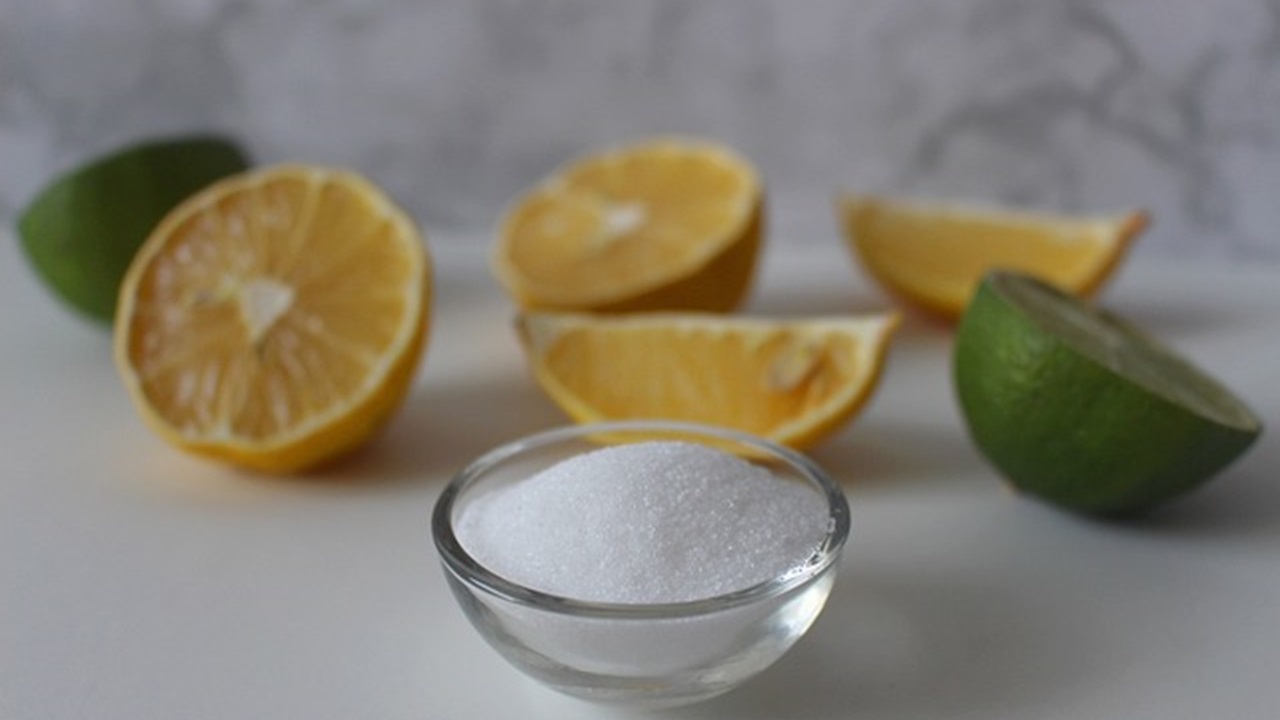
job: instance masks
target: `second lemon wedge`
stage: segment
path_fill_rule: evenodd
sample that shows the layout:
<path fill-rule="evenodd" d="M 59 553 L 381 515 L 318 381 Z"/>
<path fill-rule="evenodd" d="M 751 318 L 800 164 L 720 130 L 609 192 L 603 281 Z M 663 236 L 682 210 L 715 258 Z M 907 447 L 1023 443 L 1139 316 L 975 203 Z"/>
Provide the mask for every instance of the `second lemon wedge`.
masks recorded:
<path fill-rule="evenodd" d="M 927 311 L 952 319 L 960 317 L 984 274 L 991 269 L 1016 270 L 1031 274 L 1075 295 L 1088 297 L 1116 270 L 1135 238 L 1144 230 L 1150 220 L 1144 212 L 1131 212 L 1111 217 L 1074 217 L 1030 213 L 999 208 L 853 195 L 838 198 L 838 215 L 854 254 L 870 275 L 894 294 Z"/>
<path fill-rule="evenodd" d="M 533 312 L 517 318 L 519 333 L 538 383 L 557 404 L 578 422 L 630 419 L 666 419 L 712 424 L 743 430 L 798 449 L 810 447 L 844 425 L 863 406 L 877 386 L 898 317 L 894 314 L 795 320 L 753 318 L 691 313 L 664 313 L 617 316 Z"/>

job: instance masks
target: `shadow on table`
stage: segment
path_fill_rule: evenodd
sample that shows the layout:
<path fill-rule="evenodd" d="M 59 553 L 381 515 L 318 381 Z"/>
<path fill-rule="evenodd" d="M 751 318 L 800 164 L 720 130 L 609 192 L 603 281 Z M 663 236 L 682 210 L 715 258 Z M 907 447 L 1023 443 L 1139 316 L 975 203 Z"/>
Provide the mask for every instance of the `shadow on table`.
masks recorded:
<path fill-rule="evenodd" d="M 529 377 L 514 375 L 499 375 L 465 383 L 418 386 L 380 437 L 348 458 L 308 475 L 300 481 L 363 484 L 397 484 L 446 479 L 487 451 L 527 434 L 565 424 L 569 421 L 538 389 Z"/>
<path fill-rule="evenodd" d="M 810 455 L 847 489 L 868 489 L 915 481 L 938 483 L 952 482 L 955 475 L 985 468 L 985 463 L 966 435 L 963 427 L 940 424 L 925 425 L 891 420 L 869 419 L 857 424 L 846 433 L 814 449 Z"/>
<path fill-rule="evenodd" d="M 1280 536 L 1280 484 L 1276 484 L 1273 468 L 1280 466 L 1280 443 L 1268 438 L 1264 433 L 1255 447 L 1235 464 L 1184 497 L 1176 499 L 1144 516 L 1115 522 L 1111 530 L 1123 533 L 1140 532 L 1207 540 L 1244 540 Z"/>
<path fill-rule="evenodd" d="M 1019 591 L 1016 580 L 956 576 L 926 577 L 864 572 L 838 586 L 821 618 L 792 652 L 759 677 L 736 690 L 702 704 L 668 712 L 666 716 L 688 720 L 717 717 L 766 718 L 944 718 L 962 708 L 967 716 L 980 716 L 986 712 L 1013 715 L 1052 703 L 1055 695 L 1067 693 L 1105 670 L 1106 639 L 1080 618 L 1067 619 L 1033 603 L 1030 591 Z"/>

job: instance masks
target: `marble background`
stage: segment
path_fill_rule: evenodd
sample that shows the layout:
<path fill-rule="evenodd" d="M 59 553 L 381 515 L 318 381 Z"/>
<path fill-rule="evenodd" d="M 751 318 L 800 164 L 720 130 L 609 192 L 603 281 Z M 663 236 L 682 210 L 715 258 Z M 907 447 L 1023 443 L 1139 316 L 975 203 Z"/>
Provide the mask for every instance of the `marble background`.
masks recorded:
<path fill-rule="evenodd" d="M 486 242 L 502 207 L 515 193 L 567 158 L 598 146 L 656 133 L 710 134 L 734 145 L 759 163 L 771 188 L 775 243 L 834 242 L 837 235 L 829 200 L 837 188 L 1000 202 L 1048 210 L 1103 213 L 1144 205 L 1157 221 L 1136 252 L 1239 261 L 1280 260 L 1280 0 L 777 0 L 377 0 L 0 0 L 0 219 L 8 227 L 19 209 L 52 174 L 118 145 L 153 135 L 212 129 L 241 136 L 261 162 L 294 160 L 349 165 L 383 185 L 415 214 L 436 242 Z"/>

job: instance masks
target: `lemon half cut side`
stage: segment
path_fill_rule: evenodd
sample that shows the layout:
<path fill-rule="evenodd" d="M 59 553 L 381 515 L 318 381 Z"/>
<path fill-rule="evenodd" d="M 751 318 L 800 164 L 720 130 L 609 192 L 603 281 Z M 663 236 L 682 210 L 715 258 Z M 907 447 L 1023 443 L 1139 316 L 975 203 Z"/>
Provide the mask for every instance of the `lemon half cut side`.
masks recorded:
<path fill-rule="evenodd" d="M 705 140 L 688 138 L 658 138 L 586 155 L 557 170 L 514 201 L 501 222 L 490 264 L 495 276 L 515 304 L 526 310 L 616 312 L 654 311 L 725 312 L 737 308 L 749 292 L 762 241 L 764 193 L 757 171 L 743 156 L 725 146 Z"/>
<path fill-rule="evenodd" d="M 171 212 L 151 235 L 132 264 L 122 286 L 115 335 L 115 362 L 140 414 L 164 440 L 187 450 L 265 472 L 302 471 L 348 452 L 364 442 L 387 421 L 408 392 L 427 337 L 431 304 L 431 263 L 423 239 L 410 219 L 368 180 L 344 170 L 288 164 L 234 176 L 203 190 Z"/>

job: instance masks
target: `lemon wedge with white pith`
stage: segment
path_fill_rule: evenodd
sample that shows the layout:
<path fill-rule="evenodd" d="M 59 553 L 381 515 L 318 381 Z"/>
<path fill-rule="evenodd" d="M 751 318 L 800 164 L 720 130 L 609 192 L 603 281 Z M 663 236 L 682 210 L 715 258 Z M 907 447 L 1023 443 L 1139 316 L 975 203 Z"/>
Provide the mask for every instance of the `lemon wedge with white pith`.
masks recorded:
<path fill-rule="evenodd" d="M 877 386 L 898 318 L 894 314 L 798 319 L 770 319 L 698 313 L 641 313 L 625 315 L 592 315 L 565 313 L 528 313 L 518 319 L 519 334 L 539 385 L 566 413 L 579 422 L 633 419 L 666 419 L 718 425 L 749 432 L 795 448 L 809 448 L 845 425 L 867 402 Z"/>
<path fill-rule="evenodd" d="M 893 294 L 919 308 L 952 320 L 960 316 L 985 272 L 998 269 L 1021 271 L 1039 277 L 1077 296 L 1088 297 L 1116 272 L 1133 242 L 1149 224 L 1148 214 L 1137 211 L 1108 216 L 1073 216 L 1026 212 L 999 207 L 845 194 L 838 199 L 837 208 L 843 231 L 855 257 L 871 276 Z"/>

